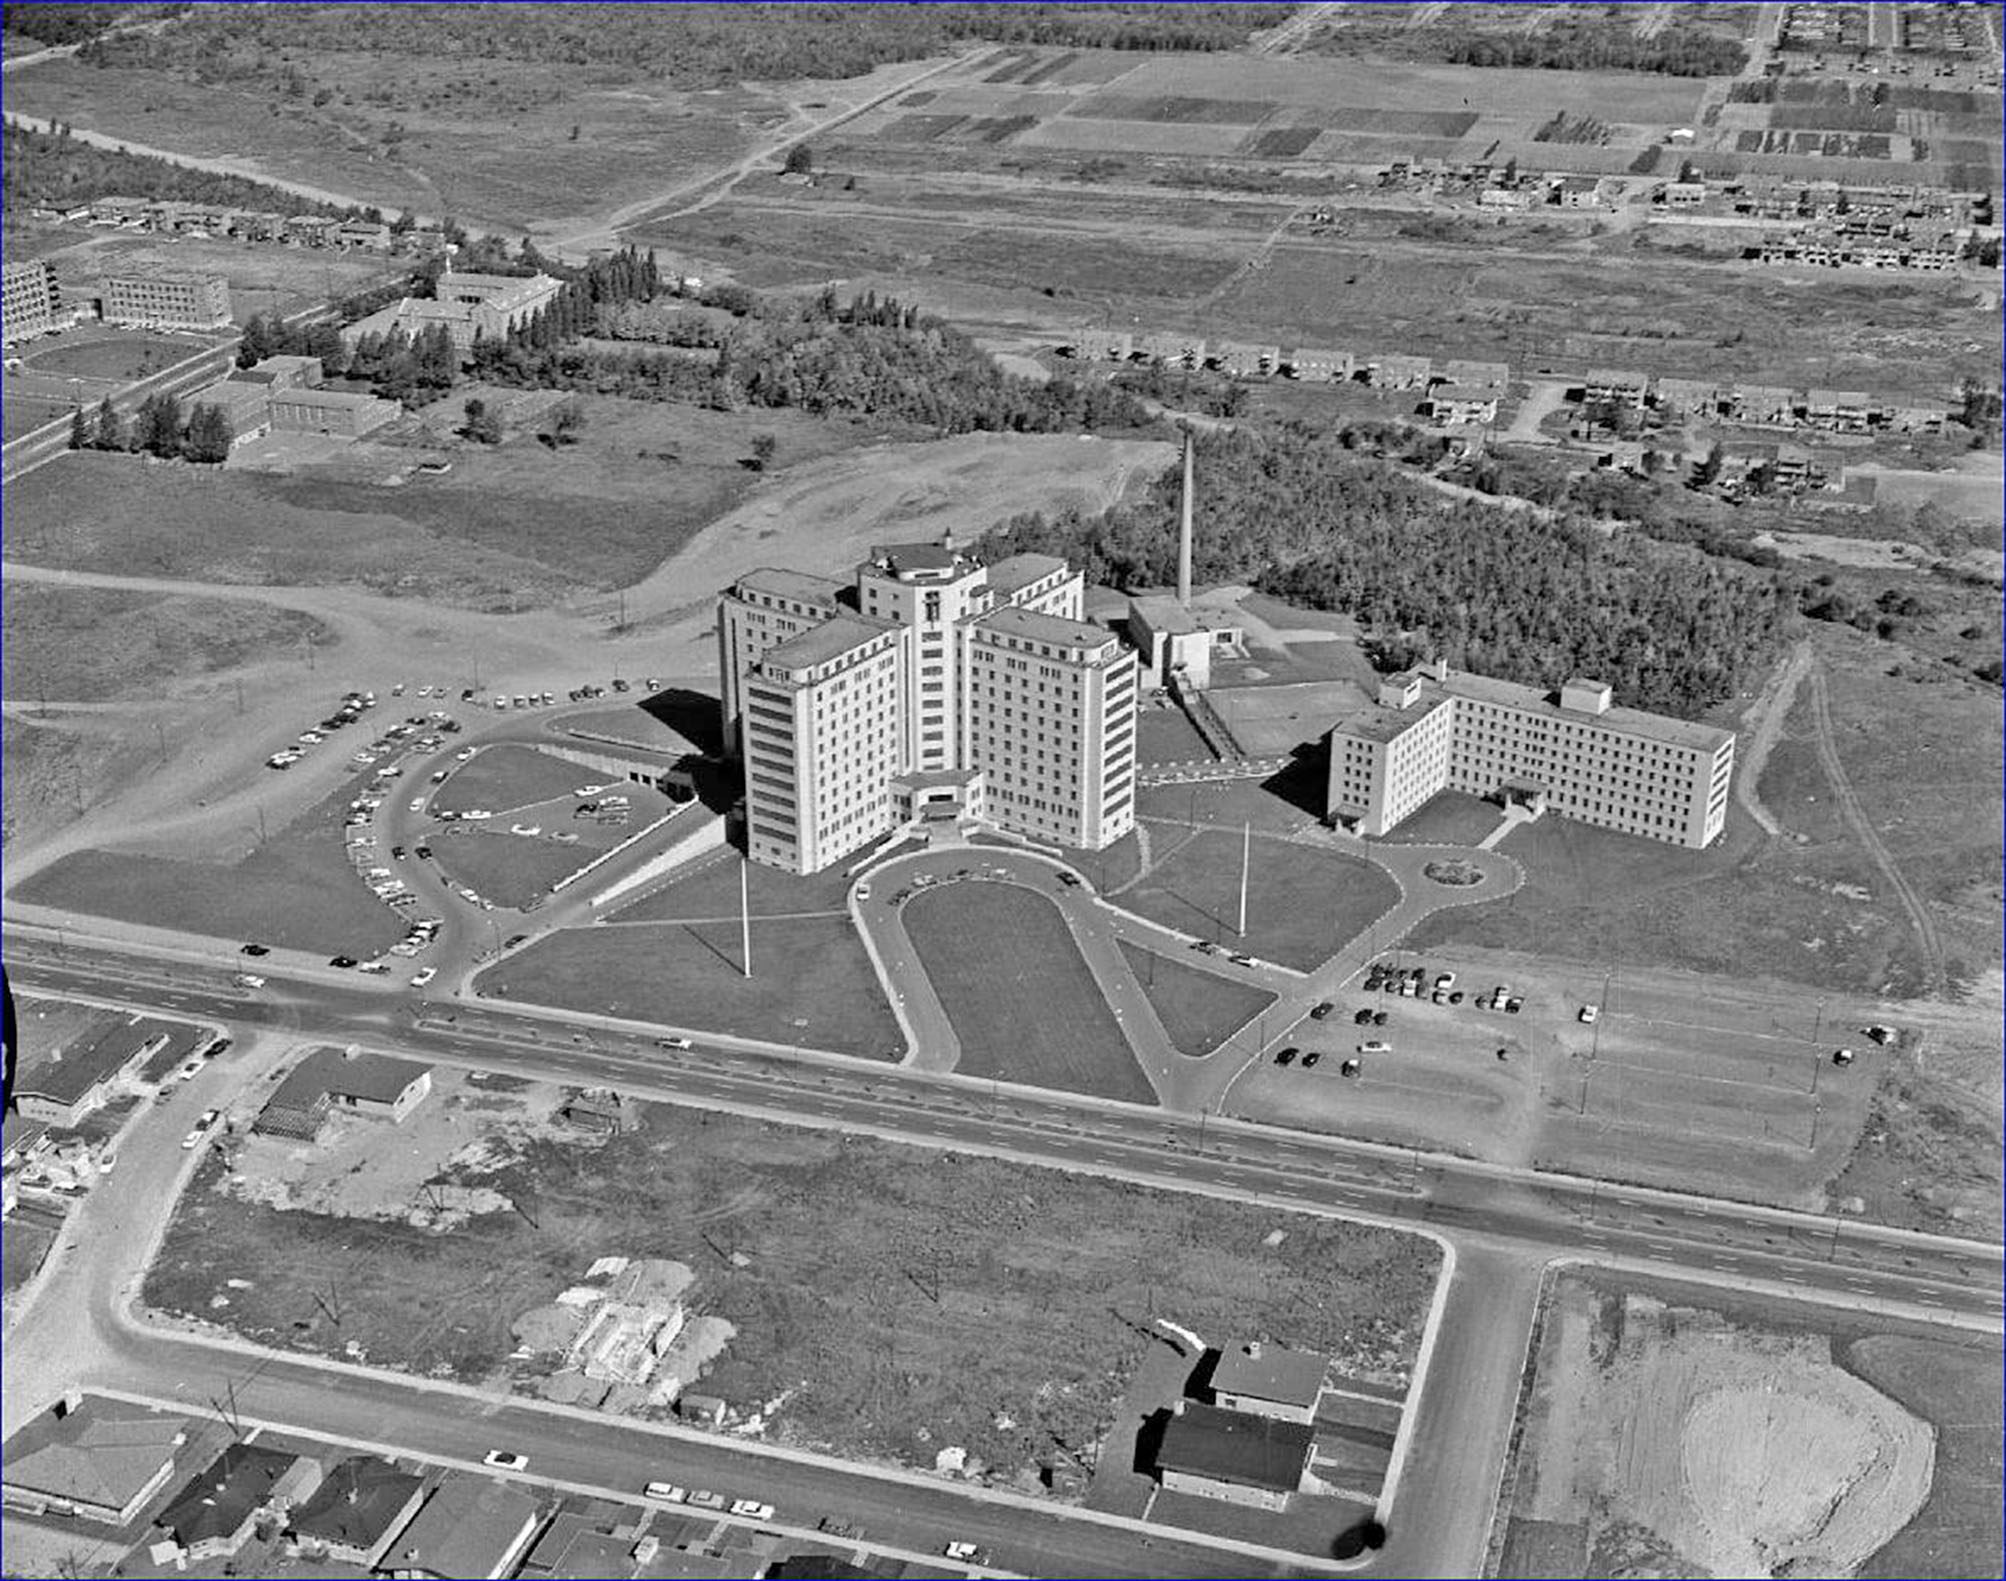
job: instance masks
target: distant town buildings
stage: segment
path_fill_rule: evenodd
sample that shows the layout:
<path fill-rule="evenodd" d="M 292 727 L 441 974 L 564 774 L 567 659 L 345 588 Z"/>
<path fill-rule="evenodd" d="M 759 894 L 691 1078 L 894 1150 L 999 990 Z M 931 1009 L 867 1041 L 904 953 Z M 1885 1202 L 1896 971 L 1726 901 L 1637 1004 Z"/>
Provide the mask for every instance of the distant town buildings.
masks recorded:
<path fill-rule="evenodd" d="M 163 272 L 140 275 L 107 275 L 101 283 L 102 317 L 109 322 L 138 327 L 199 330 L 223 328 L 231 324 L 232 312 L 228 283 L 222 276 Z"/>
<path fill-rule="evenodd" d="M 1723 830 L 1736 741 L 1733 732 L 1612 705 L 1609 687 L 1590 680 L 1569 680 L 1557 693 L 1451 670 L 1439 662 L 1382 680 L 1377 701 L 1340 720 L 1329 733 L 1327 817 L 1367 835 L 1384 835 L 1443 789 L 1496 798 L 1592 824 L 1697 850 L 1711 844 Z"/>
<path fill-rule="evenodd" d="M 1083 622 L 1083 578 L 1053 556 L 1021 555 L 986 566 L 948 540 L 877 547 L 849 585 L 778 568 L 748 573 L 719 597 L 718 624 L 725 733 L 744 763 L 748 851 L 754 860 L 802 873 L 818 871 L 907 821 L 937 816 L 969 819 L 1037 839 L 1091 849 L 1108 846 L 1133 827 L 1137 669 L 1135 658 L 1111 631 Z"/>
<path fill-rule="evenodd" d="M 343 341 L 352 346 L 367 335 L 400 331 L 413 339 L 434 325 L 444 327 L 458 350 L 465 353 L 479 337 L 499 338 L 526 322 L 558 295 L 564 282 L 546 275 L 514 276 L 447 272 L 437 277 L 432 298 L 409 297 L 342 329 Z"/>

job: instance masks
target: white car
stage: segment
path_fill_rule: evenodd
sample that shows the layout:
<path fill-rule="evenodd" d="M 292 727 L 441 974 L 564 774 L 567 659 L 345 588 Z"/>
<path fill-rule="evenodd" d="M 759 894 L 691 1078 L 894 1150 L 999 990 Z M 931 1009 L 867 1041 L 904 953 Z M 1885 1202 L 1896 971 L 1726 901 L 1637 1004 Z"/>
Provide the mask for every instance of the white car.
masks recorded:
<path fill-rule="evenodd" d="M 593 795 L 610 788 L 610 784 L 592 784 L 577 788 L 573 794 L 581 797 Z"/>
<path fill-rule="evenodd" d="M 415 988 L 423 987 L 435 978 L 437 974 L 437 967 L 427 966 L 415 973 L 411 979 L 411 986 Z"/>
<path fill-rule="evenodd" d="M 514 1471 L 522 1471 L 528 1464 L 526 1457 L 519 1453 L 497 1449 L 489 1451 L 484 1457 L 483 1463 L 491 1468 Z"/>
<path fill-rule="evenodd" d="M 964 1541 L 954 1541 L 947 1544 L 943 1554 L 949 1559 L 972 1562 L 976 1560 L 980 1550 L 977 1544 Z"/>
<path fill-rule="evenodd" d="M 424 809 L 427 800 L 422 796 L 412 798 L 408 809 L 413 813 L 421 813 Z"/>
<path fill-rule="evenodd" d="M 384 975 L 389 973 L 390 969 L 388 964 L 380 960 L 363 963 L 359 968 L 362 973 L 374 975 Z"/>
<path fill-rule="evenodd" d="M 470 760 L 476 754 L 477 748 L 470 746 L 459 750 L 455 755 L 456 760 L 462 762 Z"/>
<path fill-rule="evenodd" d="M 520 836 L 536 836 L 541 834 L 541 829 L 539 825 L 526 825 L 518 823 L 511 826 L 511 833 Z"/>
<path fill-rule="evenodd" d="M 650 1481 L 644 1487 L 644 1497 L 652 1501 L 664 1503 L 683 1503 L 688 1496 L 685 1488 L 663 1481 Z"/>
<path fill-rule="evenodd" d="M 763 1521 L 773 1519 L 775 1511 L 773 1506 L 750 1499 L 739 1499 L 732 1502 L 729 1510 L 732 1515 L 746 1519 Z"/>
<path fill-rule="evenodd" d="M 1599 1007 L 1591 1005 L 1584 1005 L 1579 1009 L 1578 1018 L 1581 1023 L 1587 1025 L 1595 1024 L 1599 1017 Z"/>
<path fill-rule="evenodd" d="M 181 1146 L 183 1150 L 192 1150 L 201 1144 L 205 1134 L 202 1129 L 198 1128 L 191 1131 L 184 1136 Z"/>

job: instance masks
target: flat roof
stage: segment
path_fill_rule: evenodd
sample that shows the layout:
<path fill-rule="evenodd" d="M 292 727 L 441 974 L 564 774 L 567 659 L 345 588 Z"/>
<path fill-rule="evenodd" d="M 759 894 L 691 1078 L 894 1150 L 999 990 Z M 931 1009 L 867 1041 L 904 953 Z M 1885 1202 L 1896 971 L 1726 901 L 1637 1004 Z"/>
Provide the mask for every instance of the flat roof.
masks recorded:
<path fill-rule="evenodd" d="M 1157 1457 L 1158 1470 L 1180 1472 L 1219 1481 L 1280 1492 L 1297 1491 L 1312 1444 L 1312 1426 L 1186 1401 L 1166 1425 Z"/>
<path fill-rule="evenodd" d="M 832 609 L 836 607 L 843 584 L 832 579 L 783 568 L 765 567 L 748 571 L 739 578 L 735 586 L 782 597 L 817 603 Z"/>
<path fill-rule="evenodd" d="M 1012 593 L 1050 574 L 1068 570 L 1068 562 L 1061 557 L 1027 552 L 1007 557 L 992 564 L 987 568 L 989 585 L 1004 594 Z"/>
<path fill-rule="evenodd" d="M 756 662 L 792 669 L 806 668 L 837 658 L 895 629 L 890 623 L 843 611 L 813 628 L 763 651 Z"/>
<path fill-rule="evenodd" d="M 952 571 L 966 562 L 967 557 L 958 552 L 947 542 L 873 545 L 870 558 L 873 564 L 896 573 L 915 571 Z"/>
<path fill-rule="evenodd" d="M 1338 720 L 1336 728 L 1344 734 L 1382 744 L 1392 741 L 1445 700 L 1437 697 L 1425 700 L 1426 706 L 1416 710 L 1396 710 L 1374 702 L 1367 704 Z"/>
<path fill-rule="evenodd" d="M 973 623 L 977 628 L 1052 644 L 1077 647 L 1100 647 L 1110 640 L 1111 634 L 1104 628 L 1085 622 L 1012 607 L 996 610 L 979 618 Z"/>
<path fill-rule="evenodd" d="M 1254 1341 L 1231 1347 L 1222 1353 L 1212 1373 L 1213 1390 L 1298 1406 L 1313 1406 L 1320 1397 L 1330 1358 L 1325 1355 Z"/>
<path fill-rule="evenodd" d="M 1733 738 L 1733 732 L 1622 706 L 1613 706 L 1597 715 L 1561 708 L 1546 690 L 1497 679 L 1451 671 L 1447 683 L 1425 682 L 1428 691 L 1495 703 L 1570 721 L 1584 720 L 1631 735 L 1710 753 Z"/>

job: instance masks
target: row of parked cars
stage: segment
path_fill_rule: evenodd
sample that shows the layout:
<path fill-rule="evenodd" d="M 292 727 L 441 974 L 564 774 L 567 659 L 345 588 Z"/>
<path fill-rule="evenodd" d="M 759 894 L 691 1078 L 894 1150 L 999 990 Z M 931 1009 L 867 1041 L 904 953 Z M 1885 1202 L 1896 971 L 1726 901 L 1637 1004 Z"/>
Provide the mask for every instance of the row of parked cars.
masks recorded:
<path fill-rule="evenodd" d="M 324 742 L 331 733 L 357 722 L 366 710 L 377 706 L 374 692 L 352 691 L 345 694 L 337 708 L 315 726 L 300 733 L 293 744 L 278 750 L 265 760 L 268 768 L 280 771 L 288 770 L 312 748 Z"/>
<path fill-rule="evenodd" d="M 1388 963 L 1374 963 L 1367 973 L 1364 985 L 1367 992 L 1383 992 L 1409 998 L 1426 998 L 1439 1005 L 1461 1006 L 1465 1001 L 1465 993 L 1456 987 L 1457 976 L 1453 971 L 1436 974 L 1430 986 L 1427 967 L 1404 968 Z M 1471 1001 L 1474 1008 L 1516 1014 L 1523 1010 L 1523 998 L 1513 994 L 1508 984 L 1499 983 L 1487 994 L 1481 994 Z"/>

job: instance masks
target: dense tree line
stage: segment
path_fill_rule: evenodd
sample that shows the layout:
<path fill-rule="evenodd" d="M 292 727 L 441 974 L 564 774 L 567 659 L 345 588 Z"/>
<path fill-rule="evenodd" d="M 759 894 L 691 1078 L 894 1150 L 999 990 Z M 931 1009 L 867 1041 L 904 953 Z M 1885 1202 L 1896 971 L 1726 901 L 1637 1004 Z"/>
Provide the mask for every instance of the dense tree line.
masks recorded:
<path fill-rule="evenodd" d="M 862 414 L 925 425 L 946 434 L 977 431 L 1051 432 L 1141 428 L 1150 422 L 1146 408 L 1126 391 L 1061 378 L 1043 382 L 1005 372 L 965 334 L 914 307 L 870 293 L 842 305 L 831 291 L 805 303 L 750 298 L 743 318 L 725 331 L 710 357 L 579 347 L 579 283 L 573 282 L 546 311 L 502 341 L 478 340 L 473 350 L 474 372 L 482 379 L 516 386 L 578 390 L 646 400 L 685 400 L 728 411 L 745 407 L 790 408 L 813 414 Z M 587 294 L 581 307 L 600 311 Z"/>
<path fill-rule="evenodd" d="M 92 146 L 72 136 L 61 125 L 51 132 L 32 132 L 9 120 L 0 131 L 0 175 L 6 207 L 37 205 L 63 207 L 109 196 L 127 196 L 297 214 L 315 214 L 381 220 L 376 210 L 330 206 L 242 177 L 190 169 L 159 158 Z"/>
<path fill-rule="evenodd" d="M 280 82 L 293 67 L 280 56 L 365 52 L 453 62 L 488 60 L 622 67 L 684 87 L 710 87 L 740 80 L 855 76 L 883 64 L 938 54 L 969 43 L 1041 44 L 1133 50 L 1218 50 L 1239 47 L 1253 31 L 1282 21 L 1294 7 L 1283 4 L 652 4 L 530 4 L 415 3 L 197 7 L 180 24 L 157 35 L 125 35 L 91 41 L 78 57 L 92 64 L 177 69 L 212 81 L 257 74 Z"/>
<path fill-rule="evenodd" d="M 101 32 L 140 8 L 130 5 L 108 4 L 59 4 L 36 3 L 0 5 L 0 29 L 49 46 L 76 44 Z M 181 6 L 148 8 L 150 15 L 182 10 Z"/>
<path fill-rule="evenodd" d="M 1748 60 L 1744 47 L 1731 39 L 1672 27 L 1649 39 L 1638 38 L 1627 18 L 1604 22 L 1572 23 L 1562 18 L 1535 32 L 1493 32 L 1455 24 L 1410 28 L 1395 24 L 1370 24 L 1324 33 L 1309 46 L 1317 52 L 1353 55 L 1381 55 L 1483 67 L 1511 67 L 1568 70 L 1622 70 L 1687 77 L 1731 76 L 1743 70 Z"/>
<path fill-rule="evenodd" d="M 1347 611 L 1369 628 L 1380 663 L 1392 669 L 1436 653 L 1460 668 L 1539 685 L 1555 685 L 1572 673 L 1599 676 L 1628 704 L 1688 717 L 1732 695 L 1743 677 L 1774 653 L 1795 611 L 1795 589 L 1783 580 L 1628 534 L 1606 537 L 1576 515 L 1546 521 L 1530 512 L 1452 502 L 1381 462 L 1361 459 L 1336 439 L 1293 425 L 1276 433 L 1240 432 L 1199 436 L 1200 512 L 1196 573 L 1202 581 L 1245 581 L 1303 606 Z M 1021 516 L 999 526 L 984 542 L 993 553 L 1036 551 L 1065 555 L 1095 580 L 1123 587 L 1165 584 L 1173 579 L 1180 471 L 1172 467 L 1142 502 L 1100 512 Z"/>
<path fill-rule="evenodd" d="M 170 394 L 147 396 L 128 421 L 106 398 L 93 412 L 79 407 L 72 414 L 69 448 L 148 454 L 164 459 L 180 459 L 216 465 L 227 458 L 235 436 L 227 412 L 219 405 L 198 402 L 184 417 L 178 397 Z"/>

